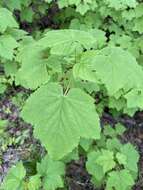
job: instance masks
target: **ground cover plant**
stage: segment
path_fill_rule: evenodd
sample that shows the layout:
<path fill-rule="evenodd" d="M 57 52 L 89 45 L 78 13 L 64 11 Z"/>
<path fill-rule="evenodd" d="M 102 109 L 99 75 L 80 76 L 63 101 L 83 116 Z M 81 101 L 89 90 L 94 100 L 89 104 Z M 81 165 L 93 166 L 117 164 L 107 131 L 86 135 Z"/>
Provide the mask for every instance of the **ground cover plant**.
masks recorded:
<path fill-rule="evenodd" d="M 42 0 L 0 0 L 0 7 L 0 190 L 84 190 L 141 190 L 143 186 L 143 62 L 143 2 L 139 0 Z"/>

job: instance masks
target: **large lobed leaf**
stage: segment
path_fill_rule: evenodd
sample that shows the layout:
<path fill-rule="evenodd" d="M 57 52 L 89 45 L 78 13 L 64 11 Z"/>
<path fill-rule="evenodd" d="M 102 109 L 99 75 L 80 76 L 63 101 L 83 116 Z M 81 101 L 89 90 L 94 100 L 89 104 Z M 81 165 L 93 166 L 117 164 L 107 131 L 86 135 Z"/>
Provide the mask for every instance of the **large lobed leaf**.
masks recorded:
<path fill-rule="evenodd" d="M 98 52 L 94 51 L 88 52 L 82 55 L 81 62 L 74 66 L 74 73 L 75 77 L 78 77 L 84 80 L 88 80 L 93 82 L 104 84 L 107 89 L 110 96 L 115 94 L 116 93 L 121 89 L 125 90 L 126 91 L 133 88 L 140 87 L 142 86 L 143 82 L 143 71 L 141 67 L 137 63 L 136 59 L 127 51 L 126 51 L 119 47 L 108 47 L 104 48 Z"/>
<path fill-rule="evenodd" d="M 61 55 L 65 55 L 74 54 L 77 52 L 81 51 L 83 48 L 87 49 L 97 42 L 96 41 L 96 40 L 91 33 L 83 31 L 77 30 L 67 29 L 63 29 L 65 30 L 58 30 L 48 31 L 45 35 L 45 37 L 40 40 L 39 41 L 38 43 L 46 48 L 51 48 L 51 54 Z"/>
<path fill-rule="evenodd" d="M 24 120 L 34 125 L 34 133 L 35 137 L 40 139 L 42 143 L 46 148 L 51 156 L 55 159 L 60 159 L 68 153 L 72 151 L 79 143 L 80 137 L 91 138 L 97 139 L 100 138 L 100 130 L 99 119 L 97 114 L 95 110 L 94 101 L 91 97 L 79 89 L 71 89 L 67 95 L 63 94 L 63 90 L 61 86 L 57 84 L 52 83 L 45 85 L 40 88 L 34 93 L 31 96 L 27 101 L 22 111 L 21 115 Z"/>
<path fill-rule="evenodd" d="M 43 58 L 42 55 L 43 57 L 42 51 L 43 49 L 34 42 L 30 46 L 29 44 L 20 49 L 19 57 L 19 61 L 22 63 L 20 68 L 16 74 L 16 84 L 19 85 L 19 84 L 25 87 L 26 88 L 34 89 L 41 85 L 45 83 L 49 80 L 49 76 L 47 70 L 46 62 Z"/>

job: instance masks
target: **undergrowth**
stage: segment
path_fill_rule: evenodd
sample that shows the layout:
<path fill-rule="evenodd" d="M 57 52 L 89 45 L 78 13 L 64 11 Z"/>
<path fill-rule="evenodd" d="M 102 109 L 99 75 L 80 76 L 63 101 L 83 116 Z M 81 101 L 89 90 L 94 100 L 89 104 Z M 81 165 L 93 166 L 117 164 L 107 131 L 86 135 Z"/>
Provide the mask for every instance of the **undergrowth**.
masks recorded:
<path fill-rule="evenodd" d="M 4 97 L 10 87 L 27 89 L 27 95 L 21 91 L 12 98 L 12 102 L 17 106 L 20 111 L 20 116 L 23 121 L 32 126 L 32 135 L 40 144 L 44 151 L 42 158 L 35 160 L 36 166 L 34 174 L 29 174 L 24 159 L 19 161 L 10 168 L 1 185 L 0 190 L 44 190 L 69 189 L 65 180 L 65 166 L 72 160 L 77 160 L 81 154 L 86 158 L 86 170 L 91 176 L 91 181 L 96 188 L 103 188 L 107 190 L 130 190 L 136 182 L 139 173 L 138 168 L 139 154 L 136 148 L 130 143 L 122 143 L 121 138 L 126 128 L 118 122 L 115 126 L 106 125 L 102 126 L 100 121 L 103 114 L 107 108 L 114 117 L 125 114 L 131 116 L 143 109 L 143 39 L 142 35 L 143 31 L 143 2 L 135 0 L 60 0 L 55 1 L 49 0 L 42 1 L 32 0 L 0 0 L 0 96 Z M 23 145 L 29 136 L 29 129 L 24 131 L 23 134 L 12 138 L 8 136 L 8 121 L 1 118 L 0 123 L 0 140 L 1 152 L 5 152 L 8 147 L 12 145 Z M 8 115 L 12 110 L 6 109 L 5 111 Z"/>

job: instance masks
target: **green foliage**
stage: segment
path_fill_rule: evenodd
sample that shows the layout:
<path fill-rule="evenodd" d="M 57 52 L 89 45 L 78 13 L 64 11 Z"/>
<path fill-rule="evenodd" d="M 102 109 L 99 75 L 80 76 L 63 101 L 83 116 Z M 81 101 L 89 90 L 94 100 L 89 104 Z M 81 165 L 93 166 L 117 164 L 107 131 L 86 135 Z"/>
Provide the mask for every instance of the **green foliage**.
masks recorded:
<path fill-rule="evenodd" d="M 86 93 L 79 89 L 73 88 L 67 94 L 67 90 L 63 93 L 62 87 L 57 84 L 51 83 L 47 84 L 49 85 L 45 85 L 40 88 L 33 94 L 31 96 L 27 101 L 23 109 L 22 113 L 22 117 L 28 122 L 34 125 L 34 131 L 35 137 L 40 138 L 41 142 L 47 149 L 50 155 L 56 159 L 61 158 L 71 151 L 78 145 L 80 137 L 99 139 L 100 137 L 100 130 L 99 119 L 94 107 L 94 100 Z"/>
<path fill-rule="evenodd" d="M 42 160 L 42 162 L 41 163 L 37 165 L 37 170 L 39 175 L 43 177 L 42 181 L 42 185 L 44 189 L 49 190 L 55 190 L 55 189 L 64 187 L 64 183 L 62 177 L 64 175 L 65 171 L 64 164 L 62 162 L 58 161 L 54 161 L 47 156 Z"/>
<path fill-rule="evenodd" d="M 60 8 L 71 6 L 76 6 L 76 11 L 80 13 L 82 15 L 84 15 L 87 11 L 91 10 L 95 10 L 96 7 L 97 9 L 97 4 L 96 0 L 82 0 L 84 1 L 80 0 L 58 0 L 59 9 Z"/>
<path fill-rule="evenodd" d="M 116 189 L 116 190 L 120 190 L 122 189 L 127 190 L 131 188 L 133 186 L 138 175 L 137 164 L 139 160 L 139 155 L 137 151 L 134 146 L 129 143 L 125 144 L 121 144 L 117 137 L 120 134 L 121 136 L 121 131 L 124 132 L 123 129 L 123 125 L 122 127 L 120 126 L 121 128 L 119 133 L 115 131 L 117 130 L 118 131 L 118 125 L 115 129 L 114 129 L 109 126 L 106 126 L 104 132 L 104 136 L 100 139 L 102 140 L 97 141 L 97 146 L 93 147 L 88 154 L 88 159 L 86 165 L 86 167 L 88 171 L 92 176 L 92 180 L 93 182 L 96 186 L 100 186 L 105 185 L 107 190 Z"/>
<path fill-rule="evenodd" d="M 135 8 L 137 5 L 138 4 L 136 0 L 125 0 L 127 1 L 121 0 L 105 0 L 105 3 L 106 1 L 108 6 L 117 10 L 121 10 L 122 8 L 122 10 L 128 8 L 128 7 L 131 8 Z"/>
<path fill-rule="evenodd" d="M 124 170 L 126 169 L 119 171 L 114 171 L 109 174 L 109 178 L 108 178 L 106 190 L 116 189 L 117 190 L 127 190 L 134 185 L 134 181 L 131 175 L 128 170 Z"/>
<path fill-rule="evenodd" d="M 18 24 L 17 23 L 12 15 L 12 14 L 9 10 L 4 8 L 0 8 L 0 32 L 3 33 L 7 30 L 5 29 L 12 28 L 18 28 Z"/>
<path fill-rule="evenodd" d="M 39 190 L 40 186 L 41 186 L 41 182 L 40 175 L 36 174 L 38 175 L 33 176 L 30 178 L 28 183 L 27 186 L 29 190 Z"/>
<path fill-rule="evenodd" d="M 15 89 L 23 87 L 27 89 L 32 94 L 25 96 L 16 94 L 12 99 L 14 104 L 18 106 L 21 111 L 21 118 L 26 122 L 32 125 L 33 129 L 33 136 L 46 148 L 47 154 L 41 162 L 36 165 L 37 159 L 34 160 L 35 166 L 34 174 L 30 175 L 24 167 L 21 161 L 10 169 L 2 184 L 2 190 L 37 190 L 41 189 L 46 190 L 55 190 L 59 188 L 64 188 L 63 176 L 65 175 L 65 167 L 63 163 L 68 163 L 72 160 L 77 160 L 81 154 L 88 157 L 86 167 L 88 171 L 92 176 L 92 182 L 98 187 L 104 186 L 108 190 L 128 190 L 132 188 L 138 175 L 138 169 L 137 165 L 139 158 L 138 153 L 134 146 L 129 143 L 123 145 L 118 138 L 124 133 L 125 129 L 121 124 L 117 124 L 114 128 L 109 125 L 104 126 L 104 131 L 101 130 L 100 121 L 102 114 L 107 108 L 114 116 L 126 114 L 132 116 L 138 111 L 143 110 L 143 9 L 143 3 L 138 0 L 61 0 L 54 1 L 50 0 L 8 0 L 10 1 L 0 0 L 0 98 L 5 96 L 8 90 L 11 86 Z M 0 120 L 0 147 L 2 151 L 6 150 L 8 146 L 14 144 L 15 146 L 23 144 L 29 135 L 29 130 L 25 130 L 23 134 L 15 138 L 10 136 L 6 131 L 7 121 Z M 5 110 L 6 114 L 12 114 L 9 108 Z"/>
<path fill-rule="evenodd" d="M 20 11 L 20 20 L 25 22 L 26 20 L 28 23 L 32 23 L 34 20 L 35 19 L 39 18 L 39 15 L 37 11 L 41 12 L 40 13 L 40 15 L 42 15 L 46 13 L 47 8 L 49 8 L 49 4 L 45 3 L 44 2 L 44 1 L 28 0 L 8 0 L 10 1 L 1 0 L 1 2 L 2 6 L 7 8 L 11 11 L 17 10 Z M 31 4 L 35 5 L 34 6 L 34 8 L 31 7 Z"/>
<path fill-rule="evenodd" d="M 9 190 L 9 189 L 13 190 L 17 190 L 22 189 L 22 183 L 25 176 L 26 172 L 23 166 L 22 162 L 19 162 L 17 165 L 12 167 L 9 171 L 2 185 L 1 190 Z"/>
<path fill-rule="evenodd" d="M 38 190 L 42 187 L 45 190 L 57 190 L 55 189 L 64 187 L 64 184 L 62 176 L 65 174 L 65 168 L 64 164 L 60 161 L 55 161 L 50 158 L 46 155 L 43 160 L 39 163 L 37 165 L 37 174 L 33 176 L 29 177 L 29 179 L 26 179 L 26 171 L 22 163 L 23 162 L 19 162 L 9 170 L 7 175 L 3 182 L 1 187 L 0 188 L 2 190 L 10 190 L 8 189 L 17 190 Z"/>
<path fill-rule="evenodd" d="M 21 68 L 16 72 L 16 84 L 18 85 L 20 84 L 25 87 L 28 88 L 34 89 L 41 85 L 45 83 L 49 80 L 49 75 L 47 71 L 47 61 L 42 58 L 43 54 L 42 52 L 42 48 L 40 46 L 36 46 L 34 42 L 33 43 L 29 45 L 25 45 L 21 50 L 18 55 L 18 59 L 21 64 Z"/>
<path fill-rule="evenodd" d="M 129 144 L 124 145 L 121 149 L 121 153 L 126 156 L 127 161 L 126 166 L 127 170 L 128 168 L 129 170 L 134 172 L 137 173 L 138 171 L 136 163 L 138 162 L 139 158 L 139 156 L 137 152 L 133 147 L 132 145 L 128 143 Z"/>
<path fill-rule="evenodd" d="M 7 59 L 12 60 L 14 55 L 14 49 L 18 47 L 18 44 L 14 38 L 8 35 L 4 35 L 0 36 L 0 56 L 3 58 Z"/>
<path fill-rule="evenodd" d="M 126 51 L 125 51 L 118 47 L 107 47 L 98 52 L 96 52 L 92 51 L 89 55 L 89 53 L 85 53 L 81 59 L 80 66 L 78 66 L 78 74 L 76 70 L 76 76 L 80 77 L 80 76 L 84 75 L 83 71 L 88 72 L 88 68 L 90 69 L 88 74 L 90 78 L 92 76 L 92 72 L 95 77 L 96 78 L 92 80 L 95 82 L 101 81 L 101 83 L 103 83 L 107 89 L 110 96 L 114 96 L 116 97 L 117 92 L 122 89 L 125 91 L 142 85 L 142 73 L 143 75 L 142 69 L 137 63 L 134 57 Z M 82 79 L 88 80 L 88 75 L 87 78 L 82 77 Z M 135 73 L 139 73 L 137 77 Z M 122 77 L 120 77 L 121 72 L 122 73 Z M 82 68 L 85 66 L 87 68 Z"/>
<path fill-rule="evenodd" d="M 68 55 L 81 53 L 84 50 L 82 49 L 87 49 L 91 47 L 92 47 L 93 44 L 96 43 L 96 39 L 91 33 L 83 31 L 66 29 L 64 30 L 62 30 L 50 31 L 46 33 L 44 38 L 42 38 L 39 42 L 40 45 L 45 47 L 46 48 L 51 48 L 51 54 L 58 55 L 63 55 L 68 56 Z"/>
<path fill-rule="evenodd" d="M 109 150 L 107 150 L 101 149 L 100 156 L 97 157 L 96 162 L 97 164 L 103 167 L 103 172 L 105 173 L 110 170 L 114 168 L 115 167 L 115 163 L 113 155 L 113 152 Z"/>

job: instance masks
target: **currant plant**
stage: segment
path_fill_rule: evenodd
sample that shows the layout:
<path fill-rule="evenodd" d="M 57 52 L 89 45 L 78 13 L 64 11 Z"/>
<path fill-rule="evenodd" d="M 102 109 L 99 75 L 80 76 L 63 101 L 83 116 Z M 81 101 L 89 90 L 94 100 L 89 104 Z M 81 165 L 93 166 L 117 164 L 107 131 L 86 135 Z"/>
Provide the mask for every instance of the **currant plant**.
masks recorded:
<path fill-rule="evenodd" d="M 142 88 L 143 80 L 143 72 L 141 67 L 131 53 L 119 47 L 110 46 L 106 47 L 101 50 L 97 50 L 96 38 L 91 31 L 87 32 L 78 30 L 66 30 L 49 31 L 39 40 L 23 48 L 20 53 L 19 60 L 21 57 L 21 66 L 16 75 L 16 82 L 28 88 L 34 89 L 40 86 L 27 100 L 21 114 L 23 119 L 34 126 L 34 131 L 35 137 L 40 139 L 42 143 L 47 149 L 50 155 L 57 159 L 61 158 L 71 151 L 78 145 L 80 137 L 92 138 L 96 139 L 100 138 L 100 129 L 99 120 L 94 101 L 86 91 L 80 87 L 76 87 L 76 83 L 79 79 L 80 83 L 84 81 L 95 83 L 104 94 L 105 96 L 112 97 L 117 101 L 121 99 L 125 100 L 125 104 L 122 109 L 126 112 L 131 109 L 135 110 L 142 106 L 136 101 L 136 106 L 131 106 L 132 99 L 131 95 L 133 91 L 139 92 Z M 56 69 L 48 67 L 52 55 L 52 61 L 55 62 L 61 66 L 61 71 L 56 72 Z M 65 85 L 64 76 L 68 80 Z M 141 94 L 136 93 L 136 96 L 141 96 Z M 67 138 L 69 143 L 67 145 L 66 140 Z M 27 49 L 32 48 L 31 52 Z M 122 72 L 122 78 L 119 76 Z"/>
<path fill-rule="evenodd" d="M 15 167 L 11 167 L 2 184 L 2 190 L 37 190 L 41 189 L 48 190 L 55 190 L 58 188 L 64 188 L 63 176 L 65 175 L 65 164 L 74 159 L 78 159 L 78 153 L 81 149 L 87 159 L 86 167 L 96 187 L 102 187 L 108 190 L 128 190 L 132 188 L 138 176 L 138 169 L 137 164 L 139 160 L 139 156 L 137 151 L 134 146 L 130 144 L 122 144 L 116 136 L 121 136 L 125 129 L 119 123 L 114 130 L 111 126 L 107 126 L 102 133 L 100 118 L 106 107 L 113 115 L 126 114 L 132 116 L 138 111 L 143 109 L 143 41 L 142 35 L 143 31 L 143 3 L 138 0 L 59 0 L 56 1 L 48 0 L 35 1 L 37 0 L 0 0 L 0 95 L 4 95 L 7 87 L 12 86 L 16 87 L 20 86 L 26 89 L 30 90 L 30 95 L 25 102 L 25 98 L 20 104 L 21 111 L 20 116 L 25 122 L 32 125 L 34 136 L 46 150 L 46 155 L 36 167 L 35 175 L 29 176 L 25 166 L 22 162 L 18 162 Z M 30 27 L 30 34 L 25 31 L 25 26 Z M 42 20 L 47 24 L 41 27 Z"/>

